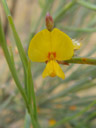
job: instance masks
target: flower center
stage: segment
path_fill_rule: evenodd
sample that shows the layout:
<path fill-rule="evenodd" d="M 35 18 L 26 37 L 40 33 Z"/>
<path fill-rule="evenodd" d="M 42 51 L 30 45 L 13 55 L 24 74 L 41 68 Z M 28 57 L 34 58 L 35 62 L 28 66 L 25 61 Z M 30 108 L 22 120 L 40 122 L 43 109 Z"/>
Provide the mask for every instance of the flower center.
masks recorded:
<path fill-rule="evenodd" d="M 56 57 L 56 52 L 49 52 L 48 55 L 48 60 L 54 60 Z"/>

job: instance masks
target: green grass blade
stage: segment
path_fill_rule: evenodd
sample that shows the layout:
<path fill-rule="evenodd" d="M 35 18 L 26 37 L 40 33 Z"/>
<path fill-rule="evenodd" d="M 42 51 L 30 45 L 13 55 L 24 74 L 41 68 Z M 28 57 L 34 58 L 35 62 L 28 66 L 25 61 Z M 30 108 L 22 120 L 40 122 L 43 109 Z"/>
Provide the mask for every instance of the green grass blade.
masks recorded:
<path fill-rule="evenodd" d="M 19 52 L 20 56 L 21 59 L 24 64 L 26 71 L 27 73 L 27 65 L 28 63 L 26 55 L 23 47 L 18 34 L 16 30 L 15 26 L 13 22 L 13 20 L 11 16 L 10 12 L 7 5 L 6 0 L 2 0 L 2 3 L 7 16 L 12 30 L 16 44 Z"/>
<path fill-rule="evenodd" d="M 3 29 L 1 23 L 1 19 L 0 22 L 0 43 L 2 47 L 5 57 L 7 62 L 12 75 L 15 82 L 17 86 L 25 101 L 27 107 L 27 98 L 23 89 L 17 75 L 15 67 L 12 61 L 8 50 L 7 45 L 4 34 Z"/>
<path fill-rule="evenodd" d="M 31 121 L 30 116 L 26 110 L 25 120 L 24 124 L 24 128 L 30 128 L 31 126 Z"/>

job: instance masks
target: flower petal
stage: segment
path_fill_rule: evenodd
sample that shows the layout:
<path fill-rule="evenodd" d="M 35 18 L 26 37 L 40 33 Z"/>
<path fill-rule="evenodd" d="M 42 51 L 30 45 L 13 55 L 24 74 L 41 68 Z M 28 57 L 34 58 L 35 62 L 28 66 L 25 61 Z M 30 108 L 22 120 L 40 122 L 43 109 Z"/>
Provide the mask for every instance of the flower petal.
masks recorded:
<path fill-rule="evenodd" d="M 43 62 L 47 60 L 48 52 L 50 52 L 50 47 L 51 49 L 50 45 L 51 41 L 50 40 L 50 35 L 51 35 L 49 31 L 46 29 L 43 30 L 35 35 L 31 41 L 29 47 L 28 51 L 28 55 L 31 60 L 35 62 Z"/>
<path fill-rule="evenodd" d="M 73 45 L 71 40 L 69 36 L 68 36 L 63 32 L 58 29 L 54 28 L 56 29 L 52 29 L 54 30 L 51 32 L 52 43 L 51 46 L 53 52 L 56 52 L 56 59 L 59 60 L 66 60 L 70 59 L 73 55 Z"/>
<path fill-rule="evenodd" d="M 48 62 L 44 70 L 42 75 L 44 79 L 46 76 L 50 76 L 53 77 L 57 75 L 59 77 L 63 79 L 65 78 L 65 76 L 61 68 L 57 62 L 53 60 L 52 60 Z"/>

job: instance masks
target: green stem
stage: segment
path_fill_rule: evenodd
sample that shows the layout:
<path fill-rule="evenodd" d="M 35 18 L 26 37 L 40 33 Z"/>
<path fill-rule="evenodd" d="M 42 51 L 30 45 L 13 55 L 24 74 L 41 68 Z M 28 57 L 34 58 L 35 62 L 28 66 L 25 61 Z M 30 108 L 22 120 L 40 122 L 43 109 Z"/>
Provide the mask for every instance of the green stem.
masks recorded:
<path fill-rule="evenodd" d="M 5 56 L 6 59 L 10 70 L 12 74 L 14 80 L 21 94 L 24 99 L 27 109 L 31 117 L 31 120 L 34 128 L 38 128 L 40 127 L 36 119 L 37 119 L 36 103 L 34 90 L 32 78 L 31 77 L 31 81 L 30 81 L 32 84 L 31 83 L 32 87 L 32 92 L 33 102 L 34 110 L 34 114 L 32 114 L 31 100 L 30 98 L 32 98 L 28 95 L 29 97 L 30 103 L 27 99 L 27 97 L 23 88 L 22 87 L 17 75 L 15 67 L 12 61 L 7 47 L 6 42 L 3 31 L 3 30 L 4 29 L 0 29 L 1 30 L 0 33 L 1 38 L 0 42 L 2 46 Z M 9 9 L 7 5 L 6 0 L 2 0 L 2 3 L 4 8 L 10 24 L 14 37 L 16 43 L 20 56 L 21 59 L 23 63 L 25 71 L 27 71 L 24 73 L 27 73 L 28 65 L 28 61 L 23 47 L 17 32 L 15 26 L 13 22 L 13 20 L 10 13 Z M 2 26 L 0 26 L 0 28 L 2 28 Z M 31 92 L 29 93 L 31 96 Z M 30 70 L 31 72 L 31 67 Z M 26 86 L 26 81 L 25 84 Z M 29 90 L 31 91 L 31 89 Z"/>
<path fill-rule="evenodd" d="M 37 112 L 36 101 L 34 89 L 34 86 L 31 73 L 31 63 L 29 59 L 28 68 L 28 80 L 27 78 L 28 82 L 27 80 L 27 86 L 29 97 L 29 101 L 30 105 L 33 99 L 33 110 L 34 118 L 37 120 L 35 121 L 39 120 L 37 118 Z"/>
<path fill-rule="evenodd" d="M 25 79 L 24 77 L 25 82 L 24 80 L 25 84 L 25 90 L 26 92 L 26 87 L 27 83 L 26 85 L 26 79 L 27 69 L 28 63 L 27 56 L 26 55 L 23 47 L 20 39 L 16 30 L 12 17 L 9 9 L 7 4 L 6 0 L 2 0 L 2 2 L 5 12 L 10 24 L 14 37 L 16 43 L 19 53 L 22 63 L 24 72 L 24 75 Z"/>
<path fill-rule="evenodd" d="M 39 128 L 36 121 L 34 119 L 32 114 L 31 109 L 28 103 L 27 97 L 23 88 L 18 78 L 17 74 L 16 69 L 13 62 L 11 57 L 10 56 L 7 46 L 7 42 L 6 42 L 3 30 L 1 23 L 1 19 L 0 21 L 0 44 L 2 48 L 7 62 L 11 73 L 14 80 L 16 84 L 16 85 L 20 92 L 25 102 L 26 107 L 31 117 L 31 120 L 34 128 Z"/>
<path fill-rule="evenodd" d="M 31 122 L 35 121 L 34 122 L 34 126 L 36 127 L 33 128 L 41 128 L 41 127 L 36 119 L 34 119 L 33 112 L 31 106 L 29 108 L 29 113 L 31 118 Z"/>
<path fill-rule="evenodd" d="M 37 121 L 38 120 L 37 117 L 38 119 L 37 114 L 37 110 L 36 101 L 34 88 L 33 82 L 31 83 L 32 85 L 32 95 L 33 103 L 34 113 L 34 117 Z"/>
<path fill-rule="evenodd" d="M 31 76 L 30 64 L 30 60 L 28 63 L 27 76 L 27 91 L 29 104 L 31 105 L 32 101 L 32 93 L 31 80 L 32 79 Z"/>
<path fill-rule="evenodd" d="M 24 128 L 30 128 L 31 126 L 31 121 L 29 113 L 28 113 L 26 109 L 26 112 L 24 124 Z"/>
<path fill-rule="evenodd" d="M 65 65 L 69 63 L 82 64 L 96 65 L 96 59 L 95 58 L 91 58 L 81 57 L 73 57 L 72 59 L 64 61 L 58 61 L 59 64 L 65 64 Z"/>
<path fill-rule="evenodd" d="M 38 128 L 40 128 L 40 126 L 38 121 L 38 116 L 37 116 L 36 98 L 35 99 L 34 84 L 33 85 L 32 74 L 31 74 L 31 61 L 30 60 L 28 61 L 28 71 L 27 71 L 27 94 L 28 94 L 28 102 L 29 102 L 29 106 L 30 106 L 29 112 L 30 111 L 31 116 L 33 115 L 34 118 L 38 126 Z M 32 101 L 33 101 L 33 106 L 32 106 Z M 32 117 L 31 118 L 32 119 Z M 33 114 L 32 114 L 33 113 Z"/>
<path fill-rule="evenodd" d="M 2 0 L 2 3 L 5 11 L 10 24 L 14 37 L 16 43 L 20 56 L 21 59 L 25 67 L 26 73 L 27 71 L 27 67 L 28 61 L 23 47 L 17 32 L 12 18 L 10 12 L 10 11 L 6 2 L 6 0 Z"/>
<path fill-rule="evenodd" d="M 13 65 L 15 65 L 14 61 L 13 50 L 12 52 L 12 47 L 10 45 L 9 49 L 11 61 L 12 61 Z"/>
<path fill-rule="evenodd" d="M 8 50 L 7 45 L 4 34 L 3 29 L 1 23 L 1 19 L 0 22 L 0 43 L 2 47 L 5 57 L 7 62 L 12 75 L 15 82 L 18 88 L 24 99 L 26 103 L 26 107 L 27 105 L 27 98 L 24 91 L 18 78 L 14 64 L 11 58 Z"/>

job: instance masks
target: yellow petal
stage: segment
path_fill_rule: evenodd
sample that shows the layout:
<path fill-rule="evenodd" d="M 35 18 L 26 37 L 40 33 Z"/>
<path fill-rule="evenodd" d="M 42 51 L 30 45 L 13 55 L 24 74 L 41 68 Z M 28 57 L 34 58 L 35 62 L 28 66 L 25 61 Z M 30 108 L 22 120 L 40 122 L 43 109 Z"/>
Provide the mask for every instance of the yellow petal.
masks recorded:
<path fill-rule="evenodd" d="M 50 52 L 50 47 L 51 49 L 50 43 L 51 43 L 50 39 L 50 35 L 51 35 L 49 31 L 46 29 L 43 30 L 35 35 L 32 39 L 30 43 L 28 51 L 28 55 L 31 60 L 35 62 L 43 62 L 47 60 L 48 52 Z"/>
<path fill-rule="evenodd" d="M 73 47 L 74 45 L 74 50 L 76 50 L 80 49 L 81 45 L 82 44 L 74 39 L 72 39 Z"/>
<path fill-rule="evenodd" d="M 53 29 L 52 33 L 51 31 L 51 35 L 52 45 L 51 43 L 52 52 L 56 52 L 56 59 L 59 60 L 66 60 L 70 59 L 73 55 L 73 46 L 72 41 L 69 36 L 68 36 L 63 32 L 58 29 L 54 28 L 56 29 Z"/>
<path fill-rule="evenodd" d="M 53 60 L 52 60 L 48 62 L 44 70 L 42 75 L 43 77 L 44 78 L 48 76 L 55 77 L 53 76 L 57 76 L 63 79 L 65 78 L 65 76 L 61 68 L 57 62 Z"/>
<path fill-rule="evenodd" d="M 43 30 L 34 36 L 30 43 L 28 51 L 28 55 L 31 60 L 35 62 L 43 62 L 47 60 L 48 60 L 48 53 L 51 52 L 56 52 L 56 60 L 66 60 L 70 59 L 73 55 L 73 47 L 72 40 L 64 33 L 58 29 L 54 28 L 52 32 L 50 32 L 46 29 Z"/>

